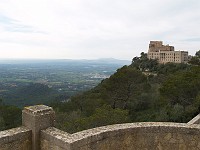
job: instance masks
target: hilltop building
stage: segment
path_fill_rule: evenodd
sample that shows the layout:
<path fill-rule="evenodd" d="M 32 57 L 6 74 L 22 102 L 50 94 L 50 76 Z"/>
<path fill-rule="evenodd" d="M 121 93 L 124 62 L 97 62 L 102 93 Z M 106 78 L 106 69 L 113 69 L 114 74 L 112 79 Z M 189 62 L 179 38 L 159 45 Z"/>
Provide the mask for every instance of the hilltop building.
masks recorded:
<path fill-rule="evenodd" d="M 163 42 L 161 41 L 150 41 L 149 48 L 147 56 L 150 59 L 158 59 L 159 63 L 165 63 L 169 62 L 178 63 L 187 63 L 188 61 L 188 51 L 175 51 L 174 46 L 167 45 L 163 45 Z"/>

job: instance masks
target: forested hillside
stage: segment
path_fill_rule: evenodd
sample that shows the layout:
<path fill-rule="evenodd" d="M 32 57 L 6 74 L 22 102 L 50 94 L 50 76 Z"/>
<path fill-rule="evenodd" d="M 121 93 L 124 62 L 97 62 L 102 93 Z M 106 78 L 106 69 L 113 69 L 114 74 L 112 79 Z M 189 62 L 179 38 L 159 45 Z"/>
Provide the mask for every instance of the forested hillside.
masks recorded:
<path fill-rule="evenodd" d="M 108 77 L 114 73 L 116 69 L 131 62 L 127 61 L 113 59 L 101 59 L 97 60 L 0 60 L 0 126 L 0 130 L 8 129 L 14 127 L 21 125 L 21 109 L 26 106 L 41 104 L 48 105 L 52 101 L 67 101 L 71 96 L 94 87 L 103 79 Z"/>
<path fill-rule="evenodd" d="M 188 64 L 178 64 L 172 63 L 162 64 L 158 64 L 157 60 L 149 60 L 146 53 L 141 53 L 141 57 L 134 57 L 131 64 L 128 66 L 124 66 L 116 71 L 113 75 L 106 79 L 102 80 L 100 84 L 94 88 L 90 90 L 72 97 L 66 101 L 62 101 L 56 100 L 51 104 L 56 112 L 56 126 L 61 129 L 71 133 L 90 128 L 111 124 L 131 122 L 161 121 L 178 122 L 187 122 L 200 112 L 200 54 L 198 51 Z M 4 105 L 0 100 L 0 130 L 2 130 L 18 126 L 21 124 L 21 110 L 13 106 Z M 16 93 L 26 94 L 27 99 L 34 96 L 39 100 L 40 98 L 44 98 L 51 96 L 52 91 L 46 86 L 39 84 L 30 84 L 26 87 L 17 89 Z M 43 97 L 38 96 L 43 94 Z"/>
<path fill-rule="evenodd" d="M 183 122 L 187 122 L 199 113 L 200 105 L 200 67 L 197 60 L 200 60 L 200 58 L 197 51 L 196 56 L 191 60 L 190 64 L 178 64 L 172 63 L 162 64 L 158 64 L 157 60 L 148 60 L 146 53 L 141 53 L 141 56 L 133 58 L 132 64 L 121 68 L 109 78 L 104 80 L 96 87 L 82 94 L 72 97 L 70 101 L 63 103 L 53 103 L 52 105 L 57 112 L 57 127 L 69 132 L 74 132 L 99 126 L 118 123 L 133 122 L 160 121 Z"/>
<path fill-rule="evenodd" d="M 8 129 L 19 126 L 20 124 L 21 126 L 21 109 L 18 108 L 14 106 L 10 106 L 3 104 L 2 99 L 0 99 L 0 131 L 3 130 Z"/>

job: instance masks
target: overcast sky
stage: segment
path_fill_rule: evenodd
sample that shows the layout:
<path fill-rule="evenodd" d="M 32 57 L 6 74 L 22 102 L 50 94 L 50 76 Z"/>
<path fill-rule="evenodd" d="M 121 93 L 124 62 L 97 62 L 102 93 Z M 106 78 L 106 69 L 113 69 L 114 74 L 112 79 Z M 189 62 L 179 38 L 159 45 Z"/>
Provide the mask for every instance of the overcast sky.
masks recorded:
<path fill-rule="evenodd" d="M 193 55 L 196 51 L 200 49 L 200 0 L 0 0 L 0 58 L 33 58 L 78 59 L 114 58 L 131 60 L 135 56 L 140 54 L 142 51 L 147 52 L 148 46 L 150 40 L 162 40 L 166 44 L 174 45 L 176 50 L 187 50 Z"/>

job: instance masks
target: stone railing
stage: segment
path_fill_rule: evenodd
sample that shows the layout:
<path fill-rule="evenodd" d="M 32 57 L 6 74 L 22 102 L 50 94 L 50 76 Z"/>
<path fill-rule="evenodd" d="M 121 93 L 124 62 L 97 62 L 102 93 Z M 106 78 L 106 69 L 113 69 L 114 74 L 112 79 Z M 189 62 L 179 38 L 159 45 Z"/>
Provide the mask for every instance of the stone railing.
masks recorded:
<path fill-rule="evenodd" d="M 0 150 L 59 150 L 127 150 L 144 150 L 148 149 L 153 150 L 163 150 L 161 149 L 170 150 L 195 150 L 200 149 L 200 125 L 198 124 L 200 121 L 200 115 L 199 115 L 187 123 L 167 123 L 161 122 L 135 123 L 119 124 L 100 127 L 79 132 L 72 134 L 67 133 L 58 129 L 54 128 L 54 122 L 55 114 L 52 108 L 47 106 L 41 105 L 25 107 L 22 113 L 22 127 L 12 129 L 0 132 Z"/>
<path fill-rule="evenodd" d="M 32 147 L 31 140 L 31 130 L 25 127 L 21 127 L 17 128 L 14 128 L 9 130 L 1 131 L 0 134 L 0 150 L 31 150 L 31 145 Z"/>

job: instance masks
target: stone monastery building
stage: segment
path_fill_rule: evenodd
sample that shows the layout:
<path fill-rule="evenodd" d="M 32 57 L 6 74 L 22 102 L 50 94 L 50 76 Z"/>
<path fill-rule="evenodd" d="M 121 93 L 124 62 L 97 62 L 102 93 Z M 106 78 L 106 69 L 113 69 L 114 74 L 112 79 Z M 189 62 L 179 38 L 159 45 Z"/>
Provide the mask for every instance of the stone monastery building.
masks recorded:
<path fill-rule="evenodd" d="M 147 56 L 150 59 L 158 59 L 159 63 L 165 63 L 169 62 L 178 63 L 187 63 L 188 61 L 188 51 L 176 51 L 174 50 L 174 46 L 165 45 L 164 46 L 162 41 L 150 41 L 149 48 Z"/>

